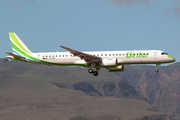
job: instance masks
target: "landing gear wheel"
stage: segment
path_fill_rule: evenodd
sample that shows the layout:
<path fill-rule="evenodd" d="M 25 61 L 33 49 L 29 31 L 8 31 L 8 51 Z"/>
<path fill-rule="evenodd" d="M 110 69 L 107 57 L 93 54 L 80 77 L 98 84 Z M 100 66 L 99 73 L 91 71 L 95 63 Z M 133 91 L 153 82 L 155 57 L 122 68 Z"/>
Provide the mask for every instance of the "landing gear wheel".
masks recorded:
<path fill-rule="evenodd" d="M 159 64 L 156 64 L 156 67 L 155 72 L 158 73 L 159 72 L 158 67 L 158 65 L 161 65 Z"/>
<path fill-rule="evenodd" d="M 93 73 L 94 76 L 97 76 L 98 74 L 97 70 L 96 72 L 95 70 Z"/>
<path fill-rule="evenodd" d="M 93 69 L 89 68 L 91 69 L 88 69 L 88 71 L 91 75 L 93 73 Z"/>
<path fill-rule="evenodd" d="M 157 69 L 154 71 L 157 73 L 160 71 Z"/>

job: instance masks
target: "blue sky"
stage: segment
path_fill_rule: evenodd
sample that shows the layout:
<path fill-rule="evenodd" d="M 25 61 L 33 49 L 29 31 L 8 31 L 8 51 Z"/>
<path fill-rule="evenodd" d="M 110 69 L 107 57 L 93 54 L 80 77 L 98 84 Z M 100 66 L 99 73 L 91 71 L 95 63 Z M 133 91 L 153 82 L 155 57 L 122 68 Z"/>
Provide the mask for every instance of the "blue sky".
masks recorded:
<path fill-rule="evenodd" d="M 79 51 L 98 51 L 125 50 L 162 50 L 167 52 L 176 59 L 178 63 L 180 61 L 180 57 L 179 53 L 180 49 L 180 0 L 0 0 L 0 42 L 1 40 L 0 49 L 0 58 L 5 58 L 5 52 L 12 52 L 8 32 L 15 32 L 28 47 L 33 52 L 46 52 L 67 51 L 59 47 L 61 45 L 66 46 Z"/>

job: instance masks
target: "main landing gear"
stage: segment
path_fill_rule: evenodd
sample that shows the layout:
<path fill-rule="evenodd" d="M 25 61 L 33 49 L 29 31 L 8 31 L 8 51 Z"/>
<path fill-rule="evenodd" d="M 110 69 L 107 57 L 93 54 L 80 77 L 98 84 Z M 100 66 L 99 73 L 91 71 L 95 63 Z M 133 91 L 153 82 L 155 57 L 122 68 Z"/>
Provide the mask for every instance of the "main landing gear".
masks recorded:
<path fill-rule="evenodd" d="M 88 69 L 88 71 L 91 75 L 93 73 L 94 76 L 98 76 L 98 72 L 100 69 L 101 68 L 96 68 L 96 71 L 93 70 L 95 66 L 95 63 L 91 63 L 91 67 L 92 68 Z"/>
<path fill-rule="evenodd" d="M 155 72 L 158 73 L 159 72 L 158 65 L 159 65 L 161 64 L 156 64 L 156 67 Z"/>
<path fill-rule="evenodd" d="M 98 70 L 97 69 L 98 69 L 100 68 L 96 68 L 96 70 L 95 72 L 91 67 L 88 71 L 91 75 L 93 73 L 94 76 L 98 76 Z"/>

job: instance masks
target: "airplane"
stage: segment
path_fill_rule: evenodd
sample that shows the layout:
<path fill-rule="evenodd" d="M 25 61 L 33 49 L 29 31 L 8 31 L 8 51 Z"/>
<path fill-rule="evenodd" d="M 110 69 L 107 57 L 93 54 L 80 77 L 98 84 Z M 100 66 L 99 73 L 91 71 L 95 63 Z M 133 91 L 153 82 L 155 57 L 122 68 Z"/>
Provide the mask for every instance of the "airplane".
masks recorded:
<path fill-rule="evenodd" d="M 158 66 L 162 64 L 167 63 L 175 62 L 175 59 L 171 56 L 166 53 L 166 52 L 159 50 L 143 50 L 113 51 L 98 51 L 82 52 L 63 46 L 59 46 L 62 48 L 70 52 L 53 52 L 39 53 L 35 53 L 31 52 L 28 48 L 14 32 L 9 32 L 9 37 L 11 42 L 13 53 L 7 52 L 6 53 L 10 56 L 6 56 L 6 58 L 21 61 L 37 64 L 43 65 L 58 66 L 74 66 L 89 67 L 88 71 L 89 73 L 95 75 L 93 76 L 98 76 L 98 73 L 101 68 L 105 68 L 106 69 L 110 72 L 120 72 L 124 70 L 124 65 L 143 64 L 156 64 L 156 68 L 154 72 L 159 73 Z"/>

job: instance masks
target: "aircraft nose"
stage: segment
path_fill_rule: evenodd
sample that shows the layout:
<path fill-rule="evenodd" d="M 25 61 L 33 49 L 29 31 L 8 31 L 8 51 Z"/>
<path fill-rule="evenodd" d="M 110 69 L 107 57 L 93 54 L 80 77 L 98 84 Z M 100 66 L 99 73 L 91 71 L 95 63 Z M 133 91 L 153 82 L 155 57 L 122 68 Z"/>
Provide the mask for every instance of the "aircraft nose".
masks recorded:
<path fill-rule="evenodd" d="M 171 57 L 173 56 L 167 55 L 168 59 L 169 57 L 171 62 L 175 62 L 176 61 L 175 58 Z"/>
<path fill-rule="evenodd" d="M 172 61 L 175 62 L 176 61 L 173 57 Z"/>
<path fill-rule="evenodd" d="M 175 62 L 176 61 L 175 58 L 170 58 L 171 63 L 172 62 Z"/>

